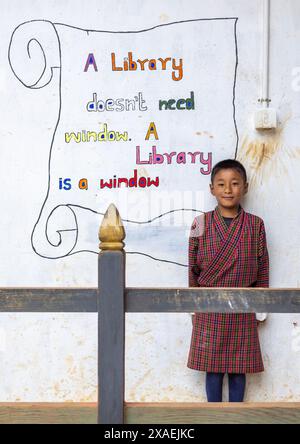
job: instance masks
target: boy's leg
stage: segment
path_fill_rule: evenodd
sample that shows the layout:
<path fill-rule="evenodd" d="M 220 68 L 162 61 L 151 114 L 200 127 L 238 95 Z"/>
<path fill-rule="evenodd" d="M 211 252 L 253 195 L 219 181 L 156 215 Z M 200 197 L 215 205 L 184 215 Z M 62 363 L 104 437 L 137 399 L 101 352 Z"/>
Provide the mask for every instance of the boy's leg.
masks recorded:
<path fill-rule="evenodd" d="M 246 382 L 246 375 L 244 374 L 228 374 L 229 388 L 229 402 L 243 402 L 245 390 Z"/>
<path fill-rule="evenodd" d="M 206 385 L 207 401 L 210 402 L 222 402 L 222 396 L 223 380 L 224 374 L 222 373 L 215 373 L 207 372 L 206 375 Z"/>

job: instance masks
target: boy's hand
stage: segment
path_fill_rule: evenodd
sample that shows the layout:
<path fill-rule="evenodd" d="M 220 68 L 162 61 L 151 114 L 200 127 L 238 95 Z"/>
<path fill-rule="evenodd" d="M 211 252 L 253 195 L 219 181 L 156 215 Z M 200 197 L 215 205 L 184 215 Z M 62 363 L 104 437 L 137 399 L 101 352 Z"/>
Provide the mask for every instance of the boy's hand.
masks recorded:
<path fill-rule="evenodd" d="M 258 326 L 265 322 L 267 318 L 267 313 L 256 313 L 257 326 Z"/>

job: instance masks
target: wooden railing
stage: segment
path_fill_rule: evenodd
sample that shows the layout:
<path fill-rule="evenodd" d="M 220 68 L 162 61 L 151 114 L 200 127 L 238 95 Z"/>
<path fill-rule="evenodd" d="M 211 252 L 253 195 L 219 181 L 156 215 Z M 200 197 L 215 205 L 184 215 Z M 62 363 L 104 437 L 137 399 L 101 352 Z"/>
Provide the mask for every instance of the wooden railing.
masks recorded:
<path fill-rule="evenodd" d="M 235 288 L 127 288 L 125 282 L 125 256 L 124 245 L 125 231 L 119 214 L 114 205 L 110 205 L 105 215 L 99 232 L 100 246 L 98 265 L 98 288 L 0 288 L 0 312 L 98 312 L 98 404 L 61 403 L 57 404 L 26 403 L 0 404 L 0 423 L 81 423 L 91 423 L 96 422 L 104 424 L 140 423 L 172 423 L 177 424 L 204 423 L 300 423 L 300 403 L 223 403 L 219 404 L 197 403 L 125 403 L 124 397 L 125 379 L 125 313 L 192 312 L 249 312 L 300 313 L 300 289 Z"/>

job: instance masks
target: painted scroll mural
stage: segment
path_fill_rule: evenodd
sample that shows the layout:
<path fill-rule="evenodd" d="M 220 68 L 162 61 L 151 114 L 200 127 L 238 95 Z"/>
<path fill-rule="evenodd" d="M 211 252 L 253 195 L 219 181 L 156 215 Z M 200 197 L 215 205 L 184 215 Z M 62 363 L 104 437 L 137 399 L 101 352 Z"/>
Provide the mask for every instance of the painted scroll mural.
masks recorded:
<path fill-rule="evenodd" d="M 12 34 L 9 50 L 9 63 L 22 88 L 31 88 L 37 95 L 42 88 L 52 88 L 52 99 L 57 105 L 57 116 L 48 145 L 41 148 L 49 151 L 47 194 L 41 197 L 40 210 L 31 234 L 32 249 L 41 257 L 55 259 L 87 251 L 97 253 L 95 238 L 100 217 L 112 201 L 118 206 L 127 234 L 127 252 L 146 255 L 153 259 L 184 265 L 186 232 L 195 213 L 203 211 L 205 202 L 195 198 L 197 191 L 207 193 L 212 164 L 226 157 L 235 157 L 238 143 L 238 137 L 235 119 L 235 89 L 238 59 L 236 32 L 237 18 L 201 19 L 159 25 L 149 29 L 127 32 L 87 30 L 43 20 L 27 22 L 19 25 Z"/>

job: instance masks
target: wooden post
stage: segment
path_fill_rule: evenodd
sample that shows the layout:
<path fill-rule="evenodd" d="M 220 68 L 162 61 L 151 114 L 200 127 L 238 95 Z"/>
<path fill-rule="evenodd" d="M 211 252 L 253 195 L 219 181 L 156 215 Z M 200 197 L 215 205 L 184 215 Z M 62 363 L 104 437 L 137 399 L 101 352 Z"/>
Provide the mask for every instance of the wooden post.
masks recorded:
<path fill-rule="evenodd" d="M 123 239 L 125 238 L 125 231 L 117 209 L 112 203 L 105 214 L 99 231 L 100 249 L 98 264 L 98 285 L 99 289 L 98 300 L 98 424 L 124 424 L 124 392 L 125 380 L 124 376 L 125 370 L 125 309 L 124 305 L 125 287 L 125 255 Z"/>

